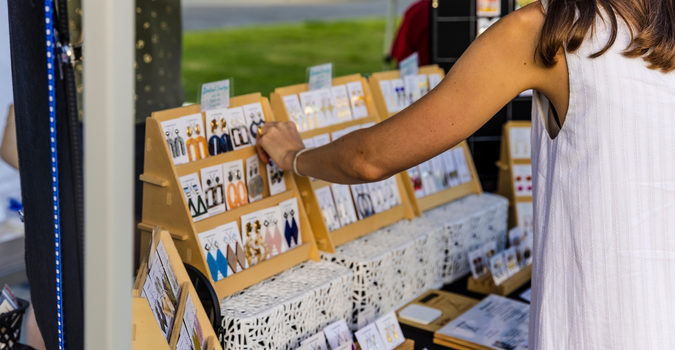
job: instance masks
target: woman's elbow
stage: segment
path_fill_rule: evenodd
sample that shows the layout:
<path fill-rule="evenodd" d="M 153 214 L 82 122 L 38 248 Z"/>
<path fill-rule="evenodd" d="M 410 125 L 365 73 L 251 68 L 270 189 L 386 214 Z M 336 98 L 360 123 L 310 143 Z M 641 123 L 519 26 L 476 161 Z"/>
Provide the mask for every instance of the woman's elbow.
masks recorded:
<path fill-rule="evenodd" d="M 360 161 L 356 168 L 357 170 L 357 179 L 365 183 L 368 183 L 380 181 L 388 178 L 393 174 L 390 174 L 384 169 L 380 167 L 364 161 Z"/>

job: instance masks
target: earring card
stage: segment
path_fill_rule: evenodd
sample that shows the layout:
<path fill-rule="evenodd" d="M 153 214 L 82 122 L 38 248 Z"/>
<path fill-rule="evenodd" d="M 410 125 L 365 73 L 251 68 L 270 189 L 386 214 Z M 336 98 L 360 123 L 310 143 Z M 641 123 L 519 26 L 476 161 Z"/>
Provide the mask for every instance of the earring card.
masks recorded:
<path fill-rule="evenodd" d="M 225 192 L 225 180 L 223 174 L 223 167 L 219 165 L 213 166 L 201 169 L 201 181 L 209 216 L 219 214 L 225 212 L 226 208 L 225 201 L 226 201 Z"/>
<path fill-rule="evenodd" d="M 208 146 L 209 154 L 211 156 L 226 152 L 228 149 L 223 149 L 222 142 L 222 137 L 223 133 L 229 134 L 229 130 L 227 127 L 227 109 L 217 109 L 204 112 L 205 118 L 205 124 L 206 138 Z"/>
<path fill-rule="evenodd" d="M 194 222 L 208 218 L 209 214 L 205 198 L 203 194 L 199 177 L 196 173 L 180 177 L 179 180 L 188 204 L 188 209 Z"/>
<path fill-rule="evenodd" d="M 199 160 L 209 156 L 208 146 L 206 138 L 206 132 L 204 128 L 202 113 L 198 113 L 190 115 L 181 118 L 186 132 L 187 138 L 185 142 L 189 160 L 190 162 Z"/>
<path fill-rule="evenodd" d="M 182 119 L 178 118 L 179 119 L 169 120 L 161 122 L 164 138 L 167 144 L 175 166 L 189 162 L 189 158 L 187 152 L 186 143 L 187 138 L 185 125 Z"/>
<path fill-rule="evenodd" d="M 242 107 L 228 108 L 228 119 L 227 119 L 230 131 L 230 137 L 231 137 L 234 150 L 238 150 L 252 145 L 252 140 L 249 128 L 246 122 L 246 116 Z"/>
<path fill-rule="evenodd" d="M 203 254 L 207 257 L 207 263 L 211 277 L 214 281 L 218 281 L 235 273 L 230 267 L 227 260 L 227 248 L 228 246 L 224 241 L 226 237 L 222 231 L 217 228 L 215 229 L 198 234 L 202 249 Z"/>
<path fill-rule="evenodd" d="M 246 180 L 248 192 L 249 203 L 251 203 L 262 199 L 263 197 L 264 184 L 261 173 L 260 164 L 257 154 L 246 159 Z"/>
<path fill-rule="evenodd" d="M 404 336 L 397 318 L 395 313 L 392 311 L 382 316 L 375 321 L 376 328 L 377 328 L 382 339 L 384 346 L 385 350 L 393 350 L 404 342 L 405 340 Z"/>
<path fill-rule="evenodd" d="M 257 132 L 258 127 L 262 127 L 265 123 L 265 118 L 261 102 L 257 102 L 255 103 L 249 104 L 242 106 L 246 120 L 246 125 L 249 132 L 250 132 L 251 142 L 252 145 L 256 145 Z"/>

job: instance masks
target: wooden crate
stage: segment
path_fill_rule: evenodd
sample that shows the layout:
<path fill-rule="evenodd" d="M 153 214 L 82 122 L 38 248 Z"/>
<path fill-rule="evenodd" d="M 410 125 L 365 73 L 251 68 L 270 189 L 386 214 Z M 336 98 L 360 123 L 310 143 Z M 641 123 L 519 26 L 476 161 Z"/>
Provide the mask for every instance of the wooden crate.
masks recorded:
<path fill-rule="evenodd" d="M 320 258 L 312 230 L 302 203 L 301 191 L 290 172 L 285 172 L 284 177 L 287 191 L 270 197 L 266 171 L 261 171 L 265 188 L 263 192 L 263 199 L 196 222 L 192 220 L 186 199 L 180 186 L 179 177 L 196 172 L 203 168 L 239 159 L 243 160 L 257 154 L 254 146 L 217 155 L 180 165 L 174 165 L 161 128 L 160 122 L 193 114 L 200 113 L 200 105 L 193 105 L 154 113 L 146 122 L 145 158 L 144 173 L 139 177 L 143 182 L 143 210 L 142 223 L 138 225 L 142 232 L 141 251 L 145 251 L 145 246 L 150 240 L 153 225 L 158 225 L 170 232 L 176 247 L 183 261 L 197 268 L 210 279 L 219 298 L 223 298 L 272 276 L 309 259 L 318 261 Z M 294 197 L 298 199 L 299 221 L 303 244 L 214 283 L 209 270 L 197 235 L 227 223 L 236 222 L 241 228 L 241 216 L 276 205 Z M 266 120 L 270 121 L 275 120 L 269 101 L 258 93 L 231 98 L 229 107 L 237 107 L 256 102 L 262 103 Z"/>
<path fill-rule="evenodd" d="M 319 249 L 326 252 L 335 253 L 335 247 L 401 220 L 414 218 L 413 210 L 408 197 L 401 174 L 396 175 L 402 204 L 331 232 L 330 233 L 324 221 L 319 203 L 315 195 L 314 190 L 331 185 L 327 182 L 318 180 L 312 181 L 308 178 L 295 175 L 295 180 L 300 191 L 316 240 Z M 332 79 L 333 86 L 341 85 L 360 80 L 363 86 L 366 104 L 369 113 L 368 117 L 316 129 L 301 133 L 303 139 L 310 138 L 318 135 L 335 132 L 353 126 L 372 122 L 376 123 L 380 121 L 367 81 L 358 74 L 356 74 Z M 277 88 L 270 96 L 272 108 L 278 121 L 291 121 L 289 114 L 283 101 L 283 97 L 307 91 L 310 86 L 306 83 L 285 87 Z"/>
<path fill-rule="evenodd" d="M 511 130 L 514 128 L 531 128 L 531 121 L 508 121 L 503 127 L 501 142 L 500 159 L 496 164 L 499 169 L 498 186 L 497 193 L 509 199 L 509 228 L 523 225 L 525 223 L 519 222 L 518 203 L 532 203 L 532 196 L 516 196 L 516 192 L 513 173 L 514 165 L 531 165 L 531 159 L 514 159 L 511 153 Z"/>
<path fill-rule="evenodd" d="M 147 276 L 147 264 L 148 258 L 147 253 L 142 259 L 140 268 L 132 292 L 132 318 L 133 322 L 132 329 L 132 349 L 136 350 L 147 349 L 158 349 L 175 350 L 180 328 L 173 326 L 170 344 L 164 337 L 146 298 L 141 296 L 143 286 Z M 222 350 L 216 334 L 196 292 L 190 280 L 181 258 L 168 231 L 164 230 L 158 232 L 155 238 L 157 242 L 162 241 L 168 255 L 172 267 L 182 291 L 176 315 L 175 322 L 182 322 L 186 301 L 189 294 L 197 312 L 197 316 L 207 343 L 206 350 Z"/>

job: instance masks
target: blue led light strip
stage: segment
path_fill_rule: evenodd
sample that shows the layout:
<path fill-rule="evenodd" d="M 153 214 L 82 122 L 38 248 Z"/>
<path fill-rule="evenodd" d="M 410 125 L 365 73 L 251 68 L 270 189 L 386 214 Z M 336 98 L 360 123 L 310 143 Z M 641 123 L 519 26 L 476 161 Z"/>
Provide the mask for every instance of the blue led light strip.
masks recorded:
<path fill-rule="evenodd" d="M 63 313 L 62 293 L 61 254 L 60 218 L 58 171 L 57 139 L 56 130 L 55 92 L 54 59 L 55 52 L 54 47 L 54 39 L 53 10 L 54 12 L 53 0 L 45 0 L 46 53 L 47 57 L 49 105 L 50 137 L 51 147 L 51 166 L 53 198 L 54 229 L 56 279 L 57 310 L 59 350 L 64 350 Z"/>

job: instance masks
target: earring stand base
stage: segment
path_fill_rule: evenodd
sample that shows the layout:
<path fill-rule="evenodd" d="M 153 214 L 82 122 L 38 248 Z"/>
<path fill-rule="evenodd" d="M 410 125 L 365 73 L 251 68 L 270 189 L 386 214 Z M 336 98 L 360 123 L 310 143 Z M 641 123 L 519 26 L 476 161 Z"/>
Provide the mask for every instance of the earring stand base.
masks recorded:
<path fill-rule="evenodd" d="M 477 280 L 473 278 L 469 278 L 467 284 L 467 289 L 470 291 L 482 294 L 494 294 L 503 296 L 507 296 L 515 291 L 531 280 L 532 272 L 532 265 L 528 265 L 516 274 L 505 281 L 498 286 L 495 285 L 491 273 L 486 273 Z"/>

